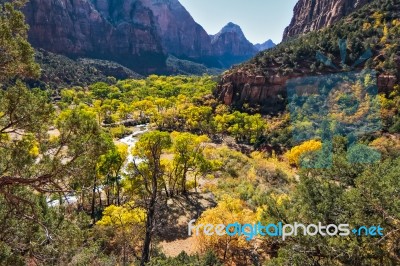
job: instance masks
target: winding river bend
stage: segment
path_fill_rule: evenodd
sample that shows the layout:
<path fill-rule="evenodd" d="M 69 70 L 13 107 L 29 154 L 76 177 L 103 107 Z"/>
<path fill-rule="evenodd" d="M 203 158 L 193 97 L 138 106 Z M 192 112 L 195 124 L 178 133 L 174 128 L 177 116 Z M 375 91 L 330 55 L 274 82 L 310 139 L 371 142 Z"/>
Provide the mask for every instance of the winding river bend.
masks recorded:
<path fill-rule="evenodd" d="M 118 142 L 128 145 L 128 156 L 126 160 L 123 168 L 123 172 L 126 173 L 127 171 L 127 166 L 134 161 L 138 164 L 141 160 L 139 158 L 135 158 L 132 154 L 132 150 L 135 145 L 138 141 L 140 136 L 141 135 L 149 131 L 149 124 L 142 124 L 133 127 L 133 133 L 125 137 L 118 140 Z M 52 206 L 52 207 L 60 205 L 60 203 L 66 205 L 74 204 L 78 202 L 78 197 L 74 194 L 67 194 L 61 199 L 52 199 L 48 196 L 47 201 L 48 206 Z M 97 188 L 102 192 L 102 187 L 100 186 Z"/>

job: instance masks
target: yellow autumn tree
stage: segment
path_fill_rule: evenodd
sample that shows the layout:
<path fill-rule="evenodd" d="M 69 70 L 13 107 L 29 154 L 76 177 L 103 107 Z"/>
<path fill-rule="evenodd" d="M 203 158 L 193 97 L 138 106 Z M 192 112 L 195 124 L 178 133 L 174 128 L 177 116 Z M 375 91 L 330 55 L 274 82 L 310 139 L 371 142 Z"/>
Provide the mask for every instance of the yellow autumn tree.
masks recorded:
<path fill-rule="evenodd" d="M 374 26 L 374 28 L 377 28 L 381 26 L 382 24 L 383 16 L 384 16 L 383 14 L 379 12 L 375 12 L 372 16 L 372 17 L 375 21 Z"/>
<path fill-rule="evenodd" d="M 141 243 L 144 236 L 144 227 L 146 219 L 146 211 L 142 208 L 135 206 L 135 202 L 130 202 L 120 206 L 111 205 L 104 209 L 102 219 L 96 223 L 98 232 L 101 237 L 106 237 L 110 240 L 106 242 L 111 246 L 106 248 L 108 248 L 113 250 L 122 257 L 123 265 L 126 265 L 129 256 L 135 255 L 134 256 L 138 257 L 140 253 L 140 245 L 137 243 Z"/>
<path fill-rule="evenodd" d="M 310 140 L 305 142 L 300 145 L 293 147 L 286 155 L 287 159 L 288 159 L 290 164 L 292 165 L 299 166 L 301 162 L 301 158 L 304 154 L 315 151 L 319 150 L 322 148 L 322 144 L 320 141 L 314 140 Z"/>
<path fill-rule="evenodd" d="M 379 151 L 382 155 L 382 156 L 387 157 L 391 156 L 395 157 L 400 155 L 400 140 L 397 138 L 390 136 L 383 136 L 381 137 L 376 139 L 368 145 L 372 147 Z"/>
<path fill-rule="evenodd" d="M 381 43 L 386 43 L 389 35 L 389 30 L 387 25 L 385 24 L 384 28 L 383 29 L 383 35 L 381 39 Z"/>
<path fill-rule="evenodd" d="M 216 207 L 205 211 L 196 222 L 196 225 L 201 227 L 198 235 L 195 229 L 192 233 L 196 237 L 196 241 L 201 251 L 213 250 L 224 262 L 225 264 L 229 265 L 233 262 L 237 262 L 246 263 L 248 251 L 252 249 L 253 241 L 248 241 L 244 235 L 240 236 L 236 235 L 232 236 L 225 234 L 223 236 L 217 235 L 208 236 L 203 233 L 204 225 L 210 224 L 216 226 L 221 224 L 226 225 L 237 223 L 242 225 L 247 224 L 255 224 L 257 220 L 257 213 L 247 208 L 245 203 L 241 200 L 225 195 Z"/>

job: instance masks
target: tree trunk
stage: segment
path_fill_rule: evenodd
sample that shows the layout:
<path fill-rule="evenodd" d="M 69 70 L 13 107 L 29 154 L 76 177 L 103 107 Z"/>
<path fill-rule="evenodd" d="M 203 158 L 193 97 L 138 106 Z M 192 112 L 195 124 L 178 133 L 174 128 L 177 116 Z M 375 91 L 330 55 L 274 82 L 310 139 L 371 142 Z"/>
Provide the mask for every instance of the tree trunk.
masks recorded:
<path fill-rule="evenodd" d="M 152 236 L 153 227 L 156 201 L 156 195 L 153 194 L 150 201 L 148 210 L 147 214 L 146 225 L 146 231 L 141 260 L 140 266 L 145 266 L 146 263 L 149 262 L 150 258 L 150 247 Z M 153 188 L 153 192 L 154 194 L 154 190 Z"/>
<path fill-rule="evenodd" d="M 101 196 L 102 196 L 101 193 L 102 193 L 100 189 L 101 188 L 97 188 L 98 193 L 99 197 L 99 201 L 100 209 L 104 208 L 103 207 L 103 204 Z"/>
<path fill-rule="evenodd" d="M 164 189 L 166 194 L 166 198 L 169 198 L 170 196 L 168 188 L 166 182 L 164 182 Z"/>
<path fill-rule="evenodd" d="M 127 264 L 126 244 L 127 241 L 124 233 L 124 237 L 123 252 L 123 266 L 126 266 Z"/>
<path fill-rule="evenodd" d="M 188 170 L 187 163 L 185 162 L 183 170 L 182 180 L 181 181 L 182 191 L 185 196 L 187 193 L 186 183 L 187 179 L 187 174 Z"/>
<path fill-rule="evenodd" d="M 107 174 L 107 179 L 106 184 L 107 184 L 105 189 L 107 200 L 107 206 L 110 206 L 110 196 L 111 192 L 110 194 L 111 189 L 109 177 L 109 174 Z"/>
<path fill-rule="evenodd" d="M 117 206 L 120 206 L 120 186 L 119 182 L 119 178 L 118 174 L 116 178 L 117 194 Z"/>
<path fill-rule="evenodd" d="M 152 238 L 154 221 L 155 211 L 157 199 L 158 187 L 158 178 L 159 170 L 158 165 L 156 162 L 154 171 L 152 177 L 152 187 L 151 196 L 149 204 L 147 213 L 146 226 L 146 231 L 141 260 L 140 265 L 141 266 L 145 266 L 146 263 L 149 262 L 150 258 L 150 247 Z"/>
<path fill-rule="evenodd" d="M 94 179 L 92 194 L 92 198 L 91 209 L 91 214 L 92 222 L 94 225 L 96 221 L 94 220 L 96 219 L 95 214 L 95 206 L 96 190 L 97 177 L 95 174 Z"/>
<path fill-rule="evenodd" d="M 197 172 L 194 177 L 194 182 L 195 192 L 197 193 L 198 192 L 197 187 Z"/>

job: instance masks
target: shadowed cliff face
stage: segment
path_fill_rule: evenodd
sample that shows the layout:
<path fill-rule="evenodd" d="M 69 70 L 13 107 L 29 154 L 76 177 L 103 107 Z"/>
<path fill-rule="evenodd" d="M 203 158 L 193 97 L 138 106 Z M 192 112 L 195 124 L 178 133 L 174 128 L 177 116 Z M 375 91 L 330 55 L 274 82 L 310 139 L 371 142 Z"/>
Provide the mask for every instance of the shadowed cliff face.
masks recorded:
<path fill-rule="evenodd" d="M 297 35 L 320 29 L 327 26 L 331 25 L 346 16 L 368 3 L 372 2 L 374 0 L 299 0 L 293 11 L 294 12 L 292 20 L 289 26 L 284 30 L 283 39 L 284 40 Z"/>
<path fill-rule="evenodd" d="M 165 68 L 166 54 L 173 54 L 181 57 L 197 59 L 211 56 L 211 39 L 202 27 L 196 23 L 190 15 L 177 0 L 41 0 L 31 0 L 24 9 L 27 21 L 30 26 L 29 39 L 34 47 L 73 57 L 89 57 L 112 60 L 131 68 L 141 73 L 156 72 Z"/>
<path fill-rule="evenodd" d="M 98 0 L 93 0 L 93 4 L 87 0 L 31 0 L 24 9 L 27 21 L 30 26 L 29 39 L 33 46 L 57 53 L 73 57 L 89 57 L 112 60 L 143 73 L 163 68 L 165 58 L 160 41 L 157 35 L 156 28 L 152 12 L 138 1 L 131 0 L 122 2 L 114 8 L 110 9 L 114 1 Z"/>
<path fill-rule="evenodd" d="M 205 30 L 200 25 L 195 22 L 187 10 L 180 4 L 178 0 L 141 0 L 145 6 L 153 12 L 156 22 L 158 32 L 165 51 L 170 54 L 191 58 L 198 58 L 211 55 L 211 41 L 209 36 Z"/>

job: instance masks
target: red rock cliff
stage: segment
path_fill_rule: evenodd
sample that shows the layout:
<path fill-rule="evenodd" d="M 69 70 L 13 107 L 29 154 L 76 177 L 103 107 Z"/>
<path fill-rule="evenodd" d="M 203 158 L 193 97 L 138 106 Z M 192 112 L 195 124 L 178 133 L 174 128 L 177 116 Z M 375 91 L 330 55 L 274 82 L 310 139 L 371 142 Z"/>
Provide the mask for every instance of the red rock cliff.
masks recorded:
<path fill-rule="evenodd" d="M 293 12 L 293 17 L 289 26 L 285 30 L 283 36 L 284 40 L 297 35 L 320 29 L 333 24 L 342 18 L 348 15 L 368 3 L 372 2 L 374 0 L 299 0 L 295 6 Z"/>

